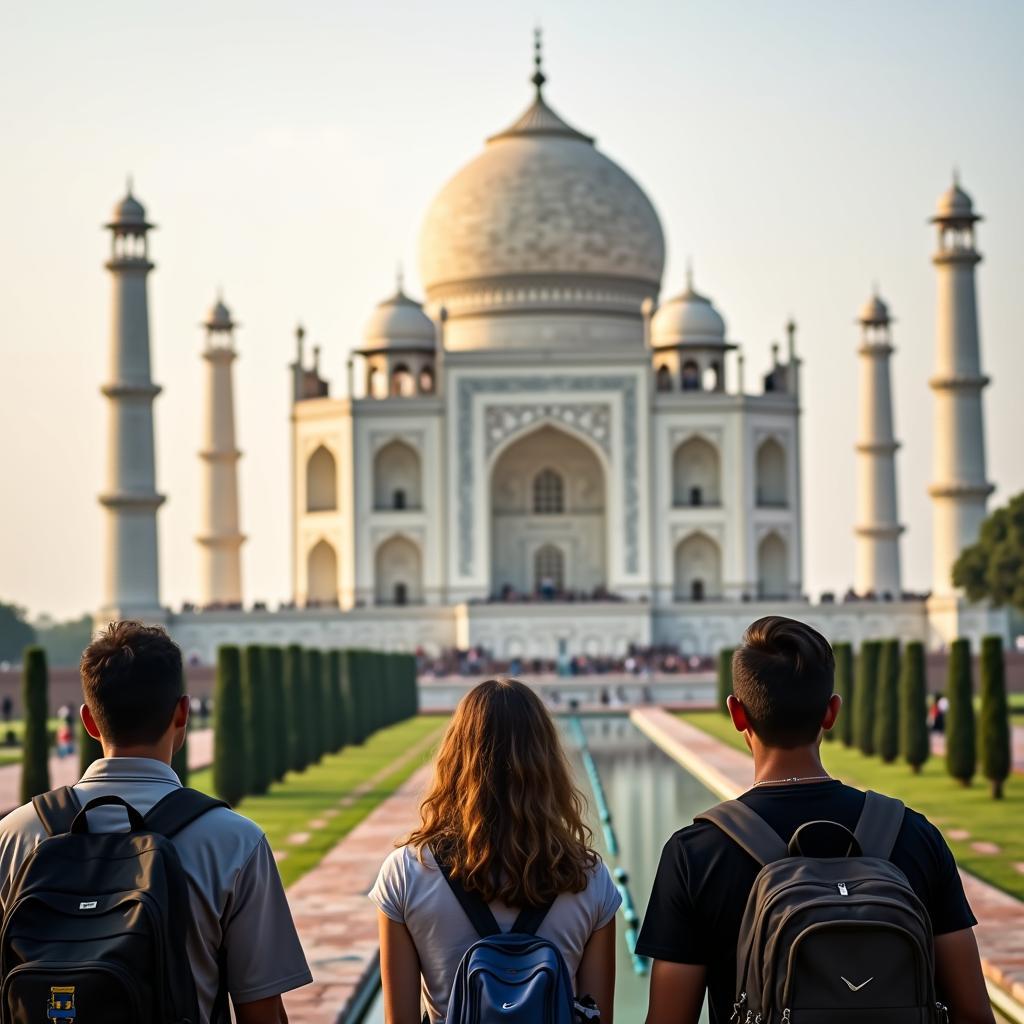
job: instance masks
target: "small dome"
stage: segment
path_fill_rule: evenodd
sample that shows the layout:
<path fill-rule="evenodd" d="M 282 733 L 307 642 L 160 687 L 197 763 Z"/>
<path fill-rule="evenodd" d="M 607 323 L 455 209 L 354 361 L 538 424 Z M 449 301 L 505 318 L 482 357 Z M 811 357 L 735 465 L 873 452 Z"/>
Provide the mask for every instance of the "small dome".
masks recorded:
<path fill-rule="evenodd" d="M 116 203 L 112 211 L 111 224 L 116 225 L 129 226 L 133 225 L 146 226 L 146 215 L 145 210 L 141 203 L 134 197 L 129 189 L 127 193 L 120 201 Z"/>
<path fill-rule="evenodd" d="M 935 220 L 958 219 L 965 219 L 974 220 L 978 219 L 974 212 L 972 199 L 959 185 L 959 181 L 955 180 L 950 186 L 940 197 L 937 204 Z"/>
<path fill-rule="evenodd" d="M 862 324 L 868 326 L 875 326 L 888 324 L 890 320 L 888 305 L 876 294 L 865 301 L 859 312 L 858 321 Z"/>
<path fill-rule="evenodd" d="M 364 327 L 362 351 L 367 352 L 387 350 L 433 350 L 436 345 L 436 330 L 434 322 L 425 314 L 421 305 L 407 296 L 399 289 L 393 296 L 378 304 Z"/>
<path fill-rule="evenodd" d="M 219 295 L 217 301 L 210 308 L 204 321 L 204 325 L 209 329 L 215 331 L 229 331 L 235 326 L 229 309 Z"/>
<path fill-rule="evenodd" d="M 653 348 L 665 348 L 683 345 L 702 346 L 725 346 L 726 323 L 710 300 L 693 290 L 692 283 L 688 279 L 686 291 L 662 304 L 654 315 L 651 322 L 651 342 Z"/>

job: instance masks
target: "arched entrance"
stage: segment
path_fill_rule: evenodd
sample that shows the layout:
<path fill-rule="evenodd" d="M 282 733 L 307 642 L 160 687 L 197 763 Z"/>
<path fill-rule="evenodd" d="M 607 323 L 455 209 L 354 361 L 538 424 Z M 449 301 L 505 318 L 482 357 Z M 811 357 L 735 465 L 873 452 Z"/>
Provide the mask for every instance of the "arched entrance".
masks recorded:
<path fill-rule="evenodd" d="M 588 444 L 559 427 L 545 425 L 512 442 L 497 458 L 491 473 L 491 590 L 495 597 L 540 594 L 542 579 L 561 581 L 554 589 L 558 593 L 594 593 L 606 587 L 606 483 L 603 463 Z"/>
<path fill-rule="evenodd" d="M 788 597 L 787 551 L 785 541 L 774 531 L 764 537 L 758 546 L 758 588 L 760 598 L 783 598 Z"/>
<path fill-rule="evenodd" d="M 422 504 L 421 471 L 419 454 L 405 442 L 396 440 L 388 443 L 377 452 L 374 461 L 374 506 L 376 510 L 420 509 Z"/>
<path fill-rule="evenodd" d="M 306 510 L 310 512 L 335 510 L 337 506 L 337 475 L 335 458 L 325 446 L 320 445 L 309 458 L 306 468 Z"/>
<path fill-rule="evenodd" d="M 677 447 L 674 453 L 672 469 L 673 489 L 673 506 L 678 507 L 717 506 L 721 503 L 720 462 L 718 450 L 706 440 L 700 437 L 691 437 Z"/>

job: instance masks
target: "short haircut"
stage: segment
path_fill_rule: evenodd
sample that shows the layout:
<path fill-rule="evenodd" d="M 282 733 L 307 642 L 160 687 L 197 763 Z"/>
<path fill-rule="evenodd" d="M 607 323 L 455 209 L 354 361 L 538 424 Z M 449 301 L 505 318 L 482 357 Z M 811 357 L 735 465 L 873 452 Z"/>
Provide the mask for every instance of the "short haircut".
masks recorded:
<path fill-rule="evenodd" d="M 768 746 L 791 748 L 812 743 L 817 737 L 834 688 L 835 661 L 833 651 L 825 637 L 805 623 L 781 616 L 766 616 L 752 623 L 745 631 L 742 644 L 735 651 L 732 664 L 733 693 L 744 706 L 751 729 Z"/>
<path fill-rule="evenodd" d="M 85 649 L 80 664 L 84 699 L 104 740 L 115 745 L 132 746 L 152 744 L 162 737 L 171 723 L 175 708 L 184 690 L 181 650 L 171 639 L 163 628 L 132 621 L 111 622 Z"/>

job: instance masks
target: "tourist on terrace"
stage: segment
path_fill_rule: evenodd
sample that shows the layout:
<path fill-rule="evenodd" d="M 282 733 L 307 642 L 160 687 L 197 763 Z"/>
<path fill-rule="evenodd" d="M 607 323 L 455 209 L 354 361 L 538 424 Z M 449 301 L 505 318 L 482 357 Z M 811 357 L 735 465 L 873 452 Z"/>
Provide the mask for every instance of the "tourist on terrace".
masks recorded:
<path fill-rule="evenodd" d="M 550 905 L 535 933 L 556 945 L 576 982 L 576 996 L 594 998 L 604 1024 L 612 1020 L 615 962 L 615 914 L 622 900 L 605 866 L 591 847 L 589 830 L 583 820 L 583 799 L 574 785 L 555 725 L 538 697 L 520 681 L 504 679 L 481 682 L 460 701 L 438 753 L 433 784 L 422 806 L 422 822 L 405 844 L 389 855 L 369 896 L 378 908 L 385 1018 L 389 1024 L 420 1024 L 424 1006 L 429 1024 L 444 1021 L 455 972 L 465 952 L 480 937 L 436 863 L 438 857 L 463 888 L 486 902 L 503 932 L 510 929 L 522 909 Z"/>

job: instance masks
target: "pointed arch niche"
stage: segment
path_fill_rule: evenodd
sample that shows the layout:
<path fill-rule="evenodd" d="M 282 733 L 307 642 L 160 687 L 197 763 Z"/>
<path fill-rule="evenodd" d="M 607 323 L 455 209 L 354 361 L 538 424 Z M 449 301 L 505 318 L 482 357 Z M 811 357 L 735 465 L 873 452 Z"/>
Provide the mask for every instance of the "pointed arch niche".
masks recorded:
<path fill-rule="evenodd" d="M 773 530 L 761 540 L 757 550 L 758 572 L 758 592 L 760 598 L 785 598 L 789 596 L 787 546 L 782 537 Z"/>
<path fill-rule="evenodd" d="M 310 550 L 307 557 L 307 584 L 306 601 L 308 605 L 328 605 L 337 604 L 338 596 L 338 576 L 337 557 L 334 547 L 324 539 L 320 539 Z"/>
<path fill-rule="evenodd" d="M 420 456 L 411 446 L 401 440 L 393 440 L 384 445 L 374 456 L 374 510 L 385 510 L 420 509 L 422 505 L 422 476 Z"/>
<path fill-rule="evenodd" d="M 720 546 L 703 531 L 690 534 L 676 545 L 674 560 L 674 600 L 679 601 L 697 601 L 720 598 L 722 594 L 722 560 Z"/>
<path fill-rule="evenodd" d="M 375 553 L 375 602 L 380 605 L 395 605 L 418 604 L 423 602 L 422 559 L 420 549 L 415 542 L 404 536 L 394 536 L 380 545 Z"/>
<path fill-rule="evenodd" d="M 309 458 L 306 465 L 306 512 L 333 511 L 337 509 L 337 474 L 336 461 L 333 455 L 324 445 L 320 445 Z"/>
<path fill-rule="evenodd" d="M 786 456 L 782 445 L 772 437 L 761 443 L 757 450 L 756 459 L 756 499 L 758 507 L 769 508 L 783 508 L 787 506 L 786 466 Z"/>
<path fill-rule="evenodd" d="M 680 507 L 717 506 L 721 504 L 721 463 L 718 449 L 703 437 L 693 436 L 679 444 L 673 454 L 672 472 L 673 488 L 673 506 Z"/>

